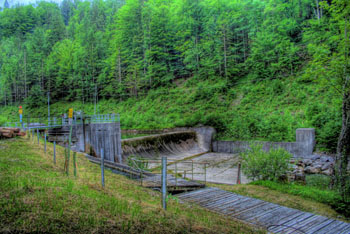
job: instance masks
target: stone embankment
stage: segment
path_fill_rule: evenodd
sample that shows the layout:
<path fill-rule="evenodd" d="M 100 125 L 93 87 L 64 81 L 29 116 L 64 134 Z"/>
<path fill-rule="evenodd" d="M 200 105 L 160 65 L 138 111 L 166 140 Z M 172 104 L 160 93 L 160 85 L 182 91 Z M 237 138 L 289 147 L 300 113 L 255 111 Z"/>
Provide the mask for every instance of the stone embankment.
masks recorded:
<path fill-rule="evenodd" d="M 322 155 L 314 154 L 309 157 L 298 160 L 294 159 L 291 160 L 292 167 L 292 171 L 291 172 L 288 176 L 289 180 L 296 181 L 305 181 L 305 174 L 321 174 L 329 176 L 331 176 L 333 173 L 335 161 L 334 157 L 326 155 Z"/>

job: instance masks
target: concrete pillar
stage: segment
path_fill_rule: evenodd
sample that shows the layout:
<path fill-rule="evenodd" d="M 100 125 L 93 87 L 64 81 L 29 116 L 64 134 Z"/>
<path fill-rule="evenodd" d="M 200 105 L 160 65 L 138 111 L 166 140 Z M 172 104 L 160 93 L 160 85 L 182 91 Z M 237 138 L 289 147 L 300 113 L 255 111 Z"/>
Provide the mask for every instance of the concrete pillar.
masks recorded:
<path fill-rule="evenodd" d="M 300 128 L 296 130 L 296 142 L 301 144 L 302 145 L 304 149 L 304 153 L 303 154 L 307 155 L 311 155 L 313 152 L 315 145 L 316 142 L 315 137 L 315 129 L 313 128 Z"/>

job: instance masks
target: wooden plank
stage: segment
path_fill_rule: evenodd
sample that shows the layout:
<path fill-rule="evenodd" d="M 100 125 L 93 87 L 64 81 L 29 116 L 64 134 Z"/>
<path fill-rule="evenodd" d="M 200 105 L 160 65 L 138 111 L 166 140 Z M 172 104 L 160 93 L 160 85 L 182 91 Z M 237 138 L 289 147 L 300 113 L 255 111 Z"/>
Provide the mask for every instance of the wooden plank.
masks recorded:
<path fill-rule="evenodd" d="M 193 202 L 200 201 L 200 200 L 209 198 L 219 192 L 215 190 L 211 190 L 209 191 L 204 192 L 206 193 L 196 194 L 192 196 L 186 197 L 186 200 L 189 201 Z"/>
<path fill-rule="evenodd" d="M 314 216 L 314 214 L 308 213 L 307 214 L 306 212 L 294 219 L 289 221 L 282 224 L 278 224 L 280 225 L 279 227 L 271 228 L 270 230 L 275 233 L 277 233 L 284 232 L 288 226 L 289 227 L 290 227 L 304 221 L 305 220 L 310 218 Z"/>
<path fill-rule="evenodd" d="M 214 203 L 218 203 L 217 204 L 223 201 L 225 201 L 230 197 L 234 197 L 234 195 L 230 194 L 219 194 L 221 195 L 217 196 L 216 197 L 212 199 L 213 198 L 208 199 L 204 199 L 198 202 L 198 204 L 202 205 L 203 206 L 207 207 L 212 204 Z"/>
<path fill-rule="evenodd" d="M 242 197 L 234 194 L 234 195 L 229 196 L 225 196 L 225 197 L 216 201 L 211 202 L 206 204 L 205 207 L 210 209 L 211 208 L 216 207 L 220 205 L 225 205 L 229 203 L 232 204 L 233 202 L 237 202 L 237 201 L 242 199 Z"/>
<path fill-rule="evenodd" d="M 276 225 L 280 220 L 291 215 L 295 214 L 297 211 L 294 210 L 289 208 L 280 206 L 280 208 L 275 210 L 272 212 L 268 213 L 265 215 L 261 216 L 257 219 L 254 221 L 257 223 L 263 223 L 265 227 L 266 226 L 268 227 L 272 225 Z"/>
<path fill-rule="evenodd" d="M 342 228 L 344 229 L 342 229 L 340 234 L 349 234 L 350 232 L 350 225 L 349 224 L 346 226 Z"/>
<path fill-rule="evenodd" d="M 289 221 L 297 220 L 301 217 L 304 217 L 305 213 L 298 210 L 294 210 L 297 211 L 293 214 L 283 218 L 277 222 L 273 224 L 272 224 L 268 227 L 268 231 L 270 231 L 274 233 L 278 233 L 278 230 L 281 230 L 286 227 L 285 224 L 286 223 L 291 222 Z"/>
<path fill-rule="evenodd" d="M 234 215 L 238 215 L 238 213 L 240 213 L 244 211 L 247 211 L 251 209 L 256 209 L 261 206 L 263 206 L 266 202 L 256 199 L 250 202 L 243 202 L 239 204 L 227 207 L 225 211 L 223 211 L 223 213 L 231 216 Z"/>
<path fill-rule="evenodd" d="M 271 203 L 267 203 L 262 206 L 259 207 L 259 209 L 249 210 L 246 212 L 239 213 L 238 215 L 230 215 L 238 219 L 245 220 L 245 221 L 251 220 L 267 213 L 267 212 L 271 212 L 276 209 L 280 207 L 279 206 Z M 252 221 L 248 221 L 250 222 Z"/>
<path fill-rule="evenodd" d="M 175 196 L 181 199 L 184 199 L 188 197 L 196 195 L 196 194 L 205 193 L 208 191 L 216 190 L 210 187 L 207 188 L 201 189 L 191 192 L 180 194 L 179 194 Z"/>
<path fill-rule="evenodd" d="M 321 229 L 318 230 L 317 233 L 320 234 L 338 233 L 342 230 L 348 226 L 348 224 L 337 220 L 334 221 L 334 222 L 326 226 Z"/>
<path fill-rule="evenodd" d="M 213 209 L 216 209 L 221 211 L 222 212 L 227 209 L 227 207 L 237 206 L 235 205 L 246 202 L 250 200 L 249 198 L 243 197 L 244 198 L 240 198 L 233 201 L 228 200 L 222 203 L 223 204 L 218 204 L 214 207 L 210 207 Z"/>
<path fill-rule="evenodd" d="M 312 226 L 311 228 L 307 229 L 307 233 L 315 233 L 319 230 L 329 225 L 334 222 L 336 221 L 332 219 L 328 219 L 322 222 L 317 225 Z"/>
<path fill-rule="evenodd" d="M 311 217 L 310 218 L 303 221 L 299 223 L 292 225 L 289 226 L 292 227 L 295 229 L 300 230 L 305 233 L 306 233 L 307 229 L 312 227 L 314 225 L 319 224 L 319 222 L 321 222 L 327 219 L 327 218 L 317 215 L 315 215 Z M 294 233 L 291 231 L 285 232 L 289 234 Z M 321 217 L 323 218 L 320 218 Z"/>

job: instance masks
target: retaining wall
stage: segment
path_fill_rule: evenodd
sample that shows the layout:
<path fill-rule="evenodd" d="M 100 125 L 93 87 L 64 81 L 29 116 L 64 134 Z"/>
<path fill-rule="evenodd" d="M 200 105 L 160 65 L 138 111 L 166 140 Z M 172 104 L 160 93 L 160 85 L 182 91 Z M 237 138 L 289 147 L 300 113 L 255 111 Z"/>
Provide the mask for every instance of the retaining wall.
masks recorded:
<path fill-rule="evenodd" d="M 311 128 L 300 128 L 296 130 L 296 142 L 271 142 L 249 141 L 214 141 L 212 144 L 212 148 L 213 152 L 230 153 L 239 153 L 247 150 L 250 148 L 249 145 L 254 144 L 263 144 L 263 150 L 267 151 L 272 148 L 279 148 L 277 147 L 283 148 L 289 152 L 295 157 L 304 157 L 312 154 L 314 149 L 315 143 L 315 129 Z"/>

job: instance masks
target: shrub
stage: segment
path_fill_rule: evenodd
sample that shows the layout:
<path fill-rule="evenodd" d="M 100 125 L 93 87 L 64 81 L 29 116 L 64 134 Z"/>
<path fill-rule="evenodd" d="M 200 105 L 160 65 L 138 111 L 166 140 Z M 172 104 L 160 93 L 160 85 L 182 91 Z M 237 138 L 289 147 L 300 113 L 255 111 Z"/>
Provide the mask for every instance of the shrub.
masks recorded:
<path fill-rule="evenodd" d="M 249 178 L 253 180 L 265 180 L 276 181 L 289 170 L 289 160 L 292 155 L 285 150 L 281 148 L 271 149 L 267 152 L 262 149 L 262 145 L 251 145 L 250 150 L 246 152 L 241 154 L 242 160 L 242 169 L 245 175 Z"/>

